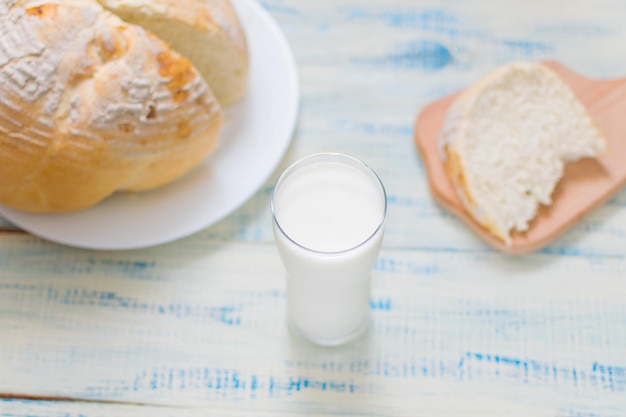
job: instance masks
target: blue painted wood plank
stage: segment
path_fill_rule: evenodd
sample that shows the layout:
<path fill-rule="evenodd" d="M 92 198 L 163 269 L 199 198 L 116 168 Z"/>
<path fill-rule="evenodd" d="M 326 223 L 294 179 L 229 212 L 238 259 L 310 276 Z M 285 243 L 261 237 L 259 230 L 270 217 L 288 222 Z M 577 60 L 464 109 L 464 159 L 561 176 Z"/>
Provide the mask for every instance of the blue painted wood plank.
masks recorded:
<path fill-rule="evenodd" d="M 67 248 L 20 233 L 0 233 L 0 392 L 82 398 L 96 403 L 0 400 L 0 417 L 31 416 L 246 415 L 491 416 L 611 417 L 624 415 L 626 404 L 626 190 L 622 192 L 542 252 L 518 258 L 494 253 L 431 200 L 421 160 L 412 143 L 412 124 L 419 110 L 431 101 L 465 86 L 500 64 L 522 59 L 556 59 L 591 77 L 625 77 L 626 7 L 620 0 L 604 0 L 577 5 L 561 1 L 490 2 L 483 0 L 457 2 L 398 0 L 383 2 L 371 0 L 313 1 L 262 0 L 287 35 L 298 64 L 302 97 L 300 119 L 295 138 L 279 170 L 246 204 L 219 223 L 181 241 L 151 249 L 125 252 L 97 252 Z M 269 207 L 272 183 L 280 170 L 302 155 L 329 150 L 349 153 L 365 161 L 381 175 L 389 195 L 389 215 L 383 249 L 374 269 L 371 308 L 372 325 L 366 337 L 336 349 L 319 349 L 291 336 L 285 325 L 284 273 L 273 245 Z M 138 402 L 146 405 L 104 404 L 97 401 Z"/>
<path fill-rule="evenodd" d="M 284 323 L 284 272 L 273 245 L 241 243 L 212 243 L 199 236 L 167 247 L 120 253 L 89 252 L 64 248 L 19 234 L 7 239 L 0 260 L 0 332 L 4 337 L 0 349 L 0 391 L 180 406 L 191 405 L 294 412 L 304 409 L 316 413 L 347 412 L 399 415 L 408 413 L 451 414 L 469 410 L 487 414 L 519 409 L 519 414 L 572 415 L 592 412 L 610 417 L 623 407 L 626 396 L 626 310 L 626 259 L 540 255 L 517 258 L 488 253 L 480 254 L 383 250 L 374 270 L 371 304 L 372 327 L 367 336 L 349 345 L 333 350 L 317 348 L 290 335 Z"/>

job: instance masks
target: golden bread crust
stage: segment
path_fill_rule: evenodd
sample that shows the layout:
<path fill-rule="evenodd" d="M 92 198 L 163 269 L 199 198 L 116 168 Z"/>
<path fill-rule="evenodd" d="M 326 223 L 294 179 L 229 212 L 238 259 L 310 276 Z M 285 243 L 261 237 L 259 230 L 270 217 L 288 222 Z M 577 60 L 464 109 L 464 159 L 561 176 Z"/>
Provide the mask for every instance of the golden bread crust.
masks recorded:
<path fill-rule="evenodd" d="M 164 185 L 192 169 L 214 149 L 222 121 L 221 109 L 208 86 L 190 63 L 149 32 L 124 22 L 95 4 L 86 2 L 73 4 L 44 4 L 28 8 L 14 7 L 0 17 L 0 37 L 12 31 L 17 42 L 0 69 L 0 198 L 0 204 L 34 212 L 61 212 L 82 209 L 95 204 L 118 190 L 145 190 Z"/>

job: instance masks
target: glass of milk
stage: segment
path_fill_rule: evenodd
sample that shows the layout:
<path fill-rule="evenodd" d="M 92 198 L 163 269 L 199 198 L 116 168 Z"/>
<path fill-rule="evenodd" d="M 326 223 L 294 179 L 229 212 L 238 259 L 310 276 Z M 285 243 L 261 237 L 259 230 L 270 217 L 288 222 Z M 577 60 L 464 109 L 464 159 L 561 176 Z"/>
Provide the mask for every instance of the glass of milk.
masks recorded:
<path fill-rule="evenodd" d="M 287 313 L 290 326 L 295 332 L 320 345 L 339 345 L 357 337 L 367 329 L 369 323 L 371 270 L 380 250 L 387 207 L 386 191 L 379 177 L 364 163 L 350 156 L 334 153 L 322 153 L 306 157 L 289 166 L 277 180 L 271 200 L 274 236 L 277 248 L 287 273 Z"/>

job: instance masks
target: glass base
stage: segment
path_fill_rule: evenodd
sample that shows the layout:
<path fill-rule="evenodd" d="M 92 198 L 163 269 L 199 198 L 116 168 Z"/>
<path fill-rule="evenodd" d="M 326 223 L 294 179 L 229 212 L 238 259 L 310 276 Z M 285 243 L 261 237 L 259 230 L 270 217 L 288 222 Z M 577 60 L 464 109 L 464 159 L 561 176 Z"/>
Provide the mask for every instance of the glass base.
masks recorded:
<path fill-rule="evenodd" d="M 349 334 L 338 337 L 330 338 L 325 338 L 314 336 L 303 331 L 290 320 L 288 320 L 288 326 L 291 332 L 298 336 L 318 345 L 328 347 L 339 346 L 359 337 L 360 336 L 365 333 L 369 326 L 369 321 L 365 320 L 362 325 L 358 327 L 355 331 L 350 332 Z"/>

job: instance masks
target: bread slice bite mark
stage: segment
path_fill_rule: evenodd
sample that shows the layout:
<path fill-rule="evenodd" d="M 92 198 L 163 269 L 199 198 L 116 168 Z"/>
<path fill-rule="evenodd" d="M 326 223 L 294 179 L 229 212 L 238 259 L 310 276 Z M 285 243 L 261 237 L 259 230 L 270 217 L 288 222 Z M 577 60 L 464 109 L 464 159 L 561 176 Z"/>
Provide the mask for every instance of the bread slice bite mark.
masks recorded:
<path fill-rule="evenodd" d="M 510 246 L 512 231 L 523 232 L 534 217 L 540 204 L 549 205 L 551 196 L 563 173 L 565 163 L 587 157 L 596 157 L 606 150 L 604 138 L 569 87 L 548 68 L 538 63 L 514 63 L 498 69 L 470 87 L 458 96 L 448 112 L 440 138 L 444 166 L 464 208 L 479 224 Z"/>

